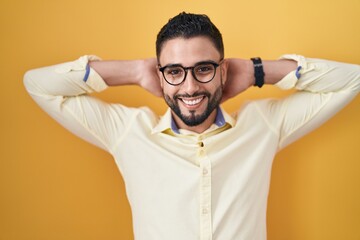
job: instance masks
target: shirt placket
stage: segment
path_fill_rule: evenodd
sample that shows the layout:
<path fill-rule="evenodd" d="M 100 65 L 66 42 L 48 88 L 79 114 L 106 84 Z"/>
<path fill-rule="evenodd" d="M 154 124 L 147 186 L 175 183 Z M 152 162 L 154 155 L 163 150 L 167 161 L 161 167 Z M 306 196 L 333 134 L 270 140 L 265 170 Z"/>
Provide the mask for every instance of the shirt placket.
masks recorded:
<path fill-rule="evenodd" d="M 201 177 L 200 182 L 200 222 L 200 240 L 212 240 L 212 226 L 211 191 L 211 163 L 207 155 L 205 146 L 200 136 L 198 139 L 198 153 Z"/>

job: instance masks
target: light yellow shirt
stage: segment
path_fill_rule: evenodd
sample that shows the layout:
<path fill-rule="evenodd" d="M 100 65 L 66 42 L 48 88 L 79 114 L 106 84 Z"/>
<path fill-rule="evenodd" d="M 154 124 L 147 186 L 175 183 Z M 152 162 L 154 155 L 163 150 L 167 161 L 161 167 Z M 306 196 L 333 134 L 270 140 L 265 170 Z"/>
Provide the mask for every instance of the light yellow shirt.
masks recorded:
<path fill-rule="evenodd" d="M 25 76 L 25 86 L 35 101 L 58 122 L 75 134 L 112 154 L 124 178 L 127 194 L 132 210 L 135 240 L 266 240 L 266 212 L 272 162 L 276 153 L 283 148 L 320 125 L 342 108 L 360 91 L 360 67 L 356 65 L 306 58 L 296 55 L 284 55 L 283 58 L 296 60 L 301 67 L 299 80 L 296 76 L 295 71 L 290 73 L 276 85 L 284 89 L 297 88 L 299 91 L 283 99 L 270 99 L 248 102 L 236 113 L 231 116 L 222 110 L 226 123 L 220 127 L 214 124 L 201 135 L 181 129 L 178 134 L 171 129 L 171 114 L 170 109 L 161 119 L 148 108 L 131 108 L 116 104 L 108 104 L 89 95 L 92 91 L 102 91 L 108 86 L 92 68 L 87 81 L 83 81 L 88 60 L 97 60 L 95 56 L 84 56 L 76 61 L 28 71 Z"/>

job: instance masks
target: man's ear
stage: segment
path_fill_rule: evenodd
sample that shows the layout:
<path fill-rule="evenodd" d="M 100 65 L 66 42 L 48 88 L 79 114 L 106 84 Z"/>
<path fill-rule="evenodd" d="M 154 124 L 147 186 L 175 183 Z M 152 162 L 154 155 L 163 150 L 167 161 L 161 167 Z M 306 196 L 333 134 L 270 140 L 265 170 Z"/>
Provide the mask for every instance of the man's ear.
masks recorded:
<path fill-rule="evenodd" d="M 224 59 L 222 62 L 221 66 L 220 64 L 220 68 L 221 76 L 222 84 L 224 87 L 227 80 L 227 77 L 228 63 L 227 59 Z"/>
<path fill-rule="evenodd" d="M 164 82 L 162 72 L 160 71 L 159 70 L 160 65 L 158 65 L 157 68 L 157 72 L 160 83 L 161 88 L 163 89 L 163 84 Z"/>

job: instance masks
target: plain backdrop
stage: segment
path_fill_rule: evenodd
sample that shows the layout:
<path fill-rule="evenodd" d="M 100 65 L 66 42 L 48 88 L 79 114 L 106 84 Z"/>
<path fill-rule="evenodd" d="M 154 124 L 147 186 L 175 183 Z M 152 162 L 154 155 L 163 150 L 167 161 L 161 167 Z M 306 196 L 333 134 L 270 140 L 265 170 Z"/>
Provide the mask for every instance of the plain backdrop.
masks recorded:
<path fill-rule="evenodd" d="M 101 0 L 0 0 L 0 105 L 1 109 L 0 126 L 0 240 L 94 240 L 133 239 L 131 213 L 122 178 L 110 155 L 77 138 L 65 130 L 38 108 L 25 91 L 22 81 L 24 73 L 29 69 L 74 60 L 85 54 L 95 54 L 104 59 L 132 59 L 154 57 L 156 34 L 169 18 L 183 11 L 208 14 L 223 34 L 226 57 L 238 57 L 247 58 L 260 56 L 264 59 L 274 59 L 285 53 L 295 53 L 307 56 L 360 64 L 360 0 L 308 0 L 298 1 L 286 0 L 258 1 L 240 0 L 191 0 L 145 1 Z M 267 219 L 269 240 L 360 240 L 360 96 L 323 126 L 285 149 L 277 155 L 273 167 Z M 164 101 L 135 86 L 111 88 L 96 95 L 109 102 L 117 102 L 134 107 L 147 105 L 160 115 L 167 109 Z M 261 89 L 253 88 L 225 103 L 224 108 L 230 112 L 237 110 L 244 101 L 268 97 L 281 97 L 289 93 L 268 85 Z"/>

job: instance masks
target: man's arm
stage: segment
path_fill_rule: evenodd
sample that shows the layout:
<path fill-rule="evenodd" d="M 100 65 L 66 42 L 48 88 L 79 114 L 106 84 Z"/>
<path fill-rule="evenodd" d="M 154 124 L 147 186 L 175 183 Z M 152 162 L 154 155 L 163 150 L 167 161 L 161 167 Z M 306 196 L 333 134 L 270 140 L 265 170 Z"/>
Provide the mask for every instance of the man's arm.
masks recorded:
<path fill-rule="evenodd" d="M 254 104 L 259 114 L 269 126 L 279 137 L 279 150 L 319 126 L 330 118 L 354 98 L 360 90 L 360 66 L 356 65 L 318 59 L 306 58 L 296 55 L 284 55 L 281 60 L 273 61 L 264 61 L 265 84 L 273 84 L 283 89 L 289 89 L 294 88 L 299 91 L 283 99 L 269 99 L 258 101 Z M 254 84 L 254 72 L 252 62 L 245 60 L 239 60 L 235 59 L 229 61 L 228 83 L 226 85 L 226 97 L 229 98 L 245 90 Z"/>
<path fill-rule="evenodd" d="M 154 60 L 126 61 L 98 61 L 99 59 L 93 56 L 85 56 L 75 61 L 37 69 L 31 70 L 26 73 L 24 78 L 24 82 L 26 89 L 39 106 L 57 121 L 73 133 L 91 143 L 111 152 L 113 145 L 124 132 L 131 122 L 131 118 L 141 110 L 124 107 L 118 104 L 109 104 L 91 96 L 89 94 L 95 91 L 99 92 L 105 89 L 110 85 L 122 85 L 137 84 L 148 85 L 153 88 L 152 92 L 156 93 L 159 82 L 158 78 L 153 75 L 143 79 L 145 72 L 156 71 L 149 67 L 144 67 L 152 64 Z M 96 68 L 99 72 L 95 71 L 92 67 L 88 68 L 88 62 Z M 129 69 L 135 69 L 138 71 L 132 71 Z"/>

